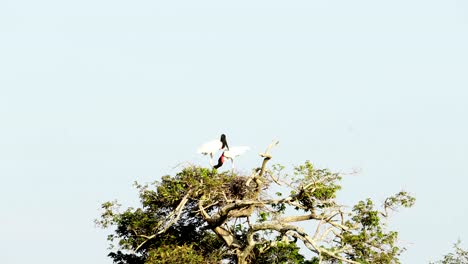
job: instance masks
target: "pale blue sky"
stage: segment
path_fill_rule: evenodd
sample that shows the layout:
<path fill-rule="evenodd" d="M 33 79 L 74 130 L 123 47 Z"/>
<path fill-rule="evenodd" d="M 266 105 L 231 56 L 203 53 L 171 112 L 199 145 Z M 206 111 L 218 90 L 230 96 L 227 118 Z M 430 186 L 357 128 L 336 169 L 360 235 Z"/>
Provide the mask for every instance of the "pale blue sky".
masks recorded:
<path fill-rule="evenodd" d="M 236 164 L 244 171 L 260 162 L 256 154 L 275 138 L 281 142 L 275 153 L 275 161 L 290 166 L 309 159 L 318 165 L 344 171 L 360 168 L 362 173 L 344 178 L 340 201 L 350 204 L 370 196 L 380 203 L 387 196 L 404 189 L 417 196 L 417 205 L 392 216 L 390 226 L 400 232 L 401 243 L 409 249 L 402 257 L 403 263 L 426 263 L 449 251 L 457 237 L 467 242 L 468 131 L 468 4 L 464 1 L 439 0 L 401 1 L 134 1 L 19 1 L 3 0 L 0 4 L 0 199 L 0 260 L 4 264 L 41 263 L 108 263 L 106 233 L 94 227 L 93 221 L 99 214 L 99 203 L 116 198 L 128 205 L 136 205 L 137 198 L 132 181 L 149 182 L 173 171 L 180 162 L 207 163 L 194 152 L 201 143 L 226 133 L 231 145 L 249 144 L 254 149 Z"/>

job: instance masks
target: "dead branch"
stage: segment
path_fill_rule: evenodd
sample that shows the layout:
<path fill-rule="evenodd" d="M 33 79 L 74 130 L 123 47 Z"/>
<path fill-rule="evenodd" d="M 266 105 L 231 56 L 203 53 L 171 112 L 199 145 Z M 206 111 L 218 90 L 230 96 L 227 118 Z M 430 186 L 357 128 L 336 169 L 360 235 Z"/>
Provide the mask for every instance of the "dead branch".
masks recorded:
<path fill-rule="evenodd" d="M 165 226 L 155 234 L 149 236 L 143 235 L 136 235 L 146 239 L 141 243 L 139 244 L 135 250 L 136 253 L 144 244 L 145 244 L 150 240 L 163 233 L 167 231 L 172 225 L 178 221 L 186 204 L 188 201 L 188 199 L 192 192 L 190 189 L 182 199 L 179 204 L 172 213 L 168 215 L 164 221 L 165 222 Z"/>
<path fill-rule="evenodd" d="M 265 171 L 267 162 L 272 158 L 270 151 L 273 147 L 278 145 L 280 141 L 274 140 L 267 148 L 265 152 L 264 153 L 260 153 L 259 155 L 264 158 L 260 169 L 258 170 L 260 171 L 258 175 L 254 172 L 245 183 L 246 186 L 250 186 L 250 182 L 253 180 L 255 180 L 258 189 L 262 182 L 262 180 L 261 179 Z"/>

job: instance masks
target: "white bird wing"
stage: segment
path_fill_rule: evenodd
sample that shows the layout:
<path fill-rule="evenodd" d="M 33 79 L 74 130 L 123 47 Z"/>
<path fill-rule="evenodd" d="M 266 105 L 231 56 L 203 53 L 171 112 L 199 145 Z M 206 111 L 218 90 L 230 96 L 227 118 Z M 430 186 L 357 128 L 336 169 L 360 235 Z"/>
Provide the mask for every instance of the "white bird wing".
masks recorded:
<path fill-rule="evenodd" d="M 212 141 L 205 143 L 200 147 L 198 148 L 197 153 L 203 154 L 205 155 L 207 154 L 214 153 L 219 150 L 222 146 L 222 144 L 220 140 L 212 140 Z"/>
<path fill-rule="evenodd" d="M 241 155 L 250 149 L 250 147 L 246 146 L 237 146 L 233 147 L 230 147 L 228 151 L 227 149 L 224 153 L 224 156 L 228 158 L 234 158 Z"/>

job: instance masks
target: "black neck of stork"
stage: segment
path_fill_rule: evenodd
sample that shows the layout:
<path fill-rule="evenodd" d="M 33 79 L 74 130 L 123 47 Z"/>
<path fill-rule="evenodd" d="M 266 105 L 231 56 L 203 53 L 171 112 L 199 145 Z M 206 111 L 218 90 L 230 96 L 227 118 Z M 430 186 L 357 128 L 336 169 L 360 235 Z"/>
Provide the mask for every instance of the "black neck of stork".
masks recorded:
<path fill-rule="evenodd" d="M 223 165 L 224 161 L 224 151 L 220 157 L 219 156 L 218 163 L 213 167 L 216 169 L 217 169 Z"/>

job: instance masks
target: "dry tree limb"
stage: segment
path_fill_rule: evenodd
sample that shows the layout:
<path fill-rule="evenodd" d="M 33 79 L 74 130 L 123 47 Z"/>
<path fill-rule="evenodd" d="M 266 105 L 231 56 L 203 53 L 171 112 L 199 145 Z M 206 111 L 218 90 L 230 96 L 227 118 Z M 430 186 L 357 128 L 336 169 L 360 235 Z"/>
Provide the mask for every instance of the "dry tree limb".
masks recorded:
<path fill-rule="evenodd" d="M 273 140 L 271 144 L 269 145 L 264 153 L 262 153 L 258 154 L 262 157 L 266 158 L 271 159 L 271 155 L 270 152 L 271 148 L 278 145 L 279 143 L 279 141 L 277 140 Z"/>
<path fill-rule="evenodd" d="M 156 237 L 156 236 L 166 232 L 172 225 L 178 221 L 186 204 L 188 201 L 188 199 L 192 192 L 192 190 L 189 190 L 172 213 L 167 216 L 165 220 L 166 222 L 164 227 L 156 233 L 152 235 L 148 236 L 144 235 L 137 235 L 135 231 L 134 231 L 137 236 L 140 237 L 145 238 L 146 240 L 139 244 L 134 251 L 136 252 L 145 244 L 150 240 Z"/>
<path fill-rule="evenodd" d="M 261 184 L 262 183 L 261 178 L 265 171 L 267 162 L 272 158 L 270 151 L 273 147 L 278 145 L 280 141 L 276 140 L 273 140 L 271 144 L 269 145 L 264 153 L 259 153 L 260 156 L 264 158 L 261 166 L 259 170 L 260 171 L 258 175 L 257 176 L 257 172 L 255 172 L 249 177 L 245 183 L 246 186 L 250 186 L 250 182 L 254 179 L 257 184 L 257 189 Z"/>
<path fill-rule="evenodd" d="M 275 246 L 276 241 L 256 241 L 254 238 L 255 233 L 265 231 L 276 231 L 281 233 L 286 237 L 282 239 L 294 238 L 301 240 L 307 248 L 318 255 L 321 260 L 325 256 L 337 259 L 347 263 L 356 264 L 357 262 L 346 259 L 341 255 L 342 251 L 330 251 L 320 246 L 321 243 L 332 235 L 337 234 L 350 228 L 344 225 L 343 218 L 343 214 L 340 207 L 328 207 L 326 210 L 322 209 L 310 208 L 301 204 L 297 199 L 300 195 L 300 192 L 281 199 L 259 199 L 258 195 L 262 189 L 266 170 L 266 166 L 268 162 L 272 157 L 270 152 L 274 146 L 277 146 L 279 142 L 275 140 L 267 147 L 265 152 L 259 154 L 263 159 L 261 167 L 254 171 L 244 184 L 249 187 L 252 180 L 258 185 L 254 187 L 255 197 L 247 200 L 239 200 L 229 199 L 224 195 L 225 205 L 220 207 L 218 211 L 211 216 L 205 209 L 210 207 L 203 204 L 210 198 L 203 196 L 198 202 L 198 210 L 210 227 L 225 243 L 230 249 L 236 252 L 238 263 L 242 264 L 246 263 L 254 248 L 258 246 L 264 251 L 271 247 Z M 303 215 L 280 217 L 275 218 L 269 221 L 253 223 L 249 223 L 244 243 L 240 243 L 233 232 L 225 226 L 232 218 L 248 217 L 253 213 L 253 209 L 268 206 L 278 205 L 283 204 L 297 207 L 310 212 Z M 318 220 L 319 224 L 313 237 L 309 236 L 303 229 L 293 224 L 299 222 L 308 221 L 311 220 Z M 313 183 L 298 187 L 304 190 L 313 191 L 317 183 L 333 180 L 333 175 L 319 179 L 314 179 Z M 281 186 L 280 181 L 270 174 L 270 176 L 274 182 Z"/>

